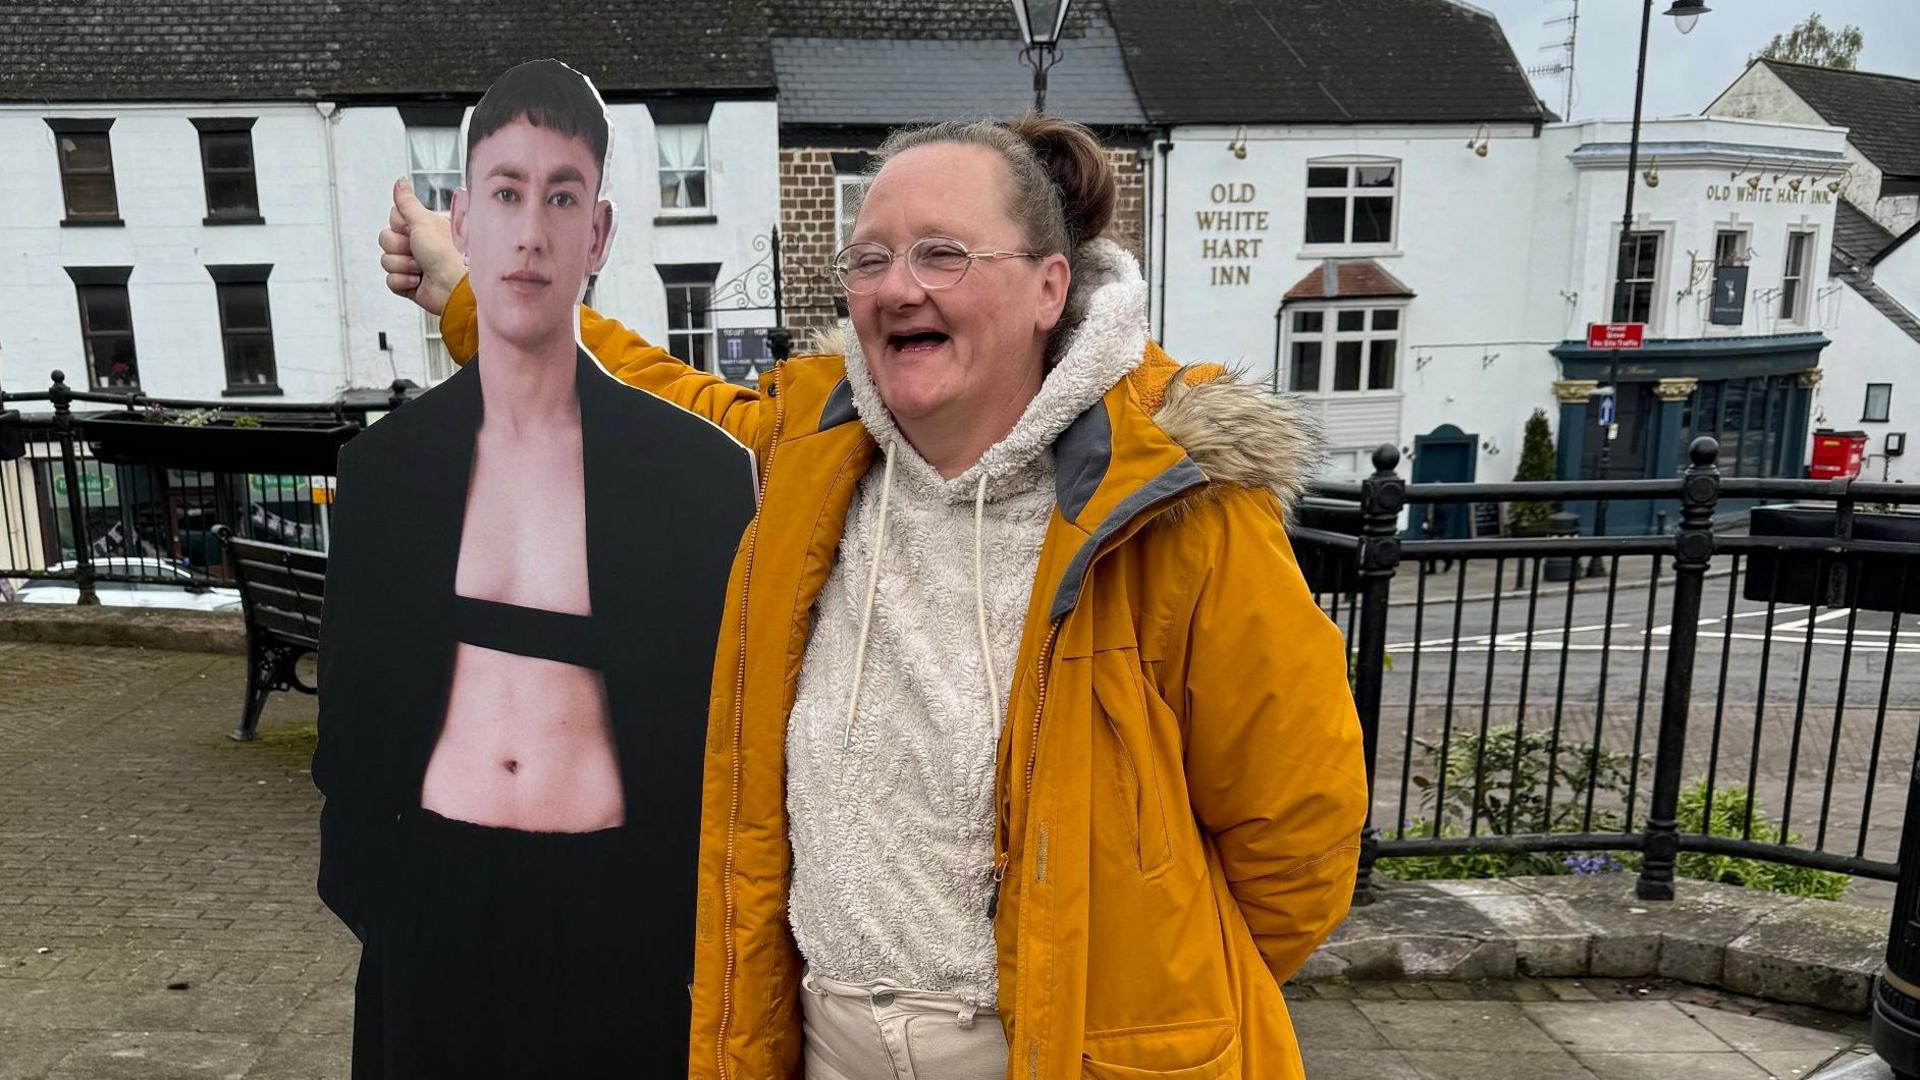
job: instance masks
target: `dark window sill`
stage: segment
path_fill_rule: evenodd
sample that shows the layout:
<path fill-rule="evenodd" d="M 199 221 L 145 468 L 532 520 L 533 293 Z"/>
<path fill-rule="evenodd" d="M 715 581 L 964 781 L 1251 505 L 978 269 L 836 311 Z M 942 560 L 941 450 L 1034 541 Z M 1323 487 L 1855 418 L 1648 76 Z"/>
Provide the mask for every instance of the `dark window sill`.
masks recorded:
<path fill-rule="evenodd" d="M 709 214 L 705 215 L 669 215 L 663 214 L 655 217 L 653 223 L 657 226 L 699 225 L 717 224 L 717 216 Z"/>
<path fill-rule="evenodd" d="M 68 217 L 59 222 L 62 227 L 121 227 L 125 224 L 123 220 L 117 217 L 111 218 L 76 218 Z"/>
<path fill-rule="evenodd" d="M 109 394 L 129 396 L 139 395 L 142 391 L 138 385 L 113 385 L 101 386 L 97 385 L 90 388 L 91 392 L 101 394 Z"/>
<path fill-rule="evenodd" d="M 229 215 L 210 215 L 203 219 L 203 226 L 250 225 L 261 225 L 265 224 L 263 217 L 256 215 L 247 216 Z"/>
<path fill-rule="evenodd" d="M 222 397 L 230 398 L 245 397 L 263 397 L 284 396 L 284 391 L 276 385 L 267 385 L 263 384 L 243 387 L 230 387 L 222 391 Z"/>

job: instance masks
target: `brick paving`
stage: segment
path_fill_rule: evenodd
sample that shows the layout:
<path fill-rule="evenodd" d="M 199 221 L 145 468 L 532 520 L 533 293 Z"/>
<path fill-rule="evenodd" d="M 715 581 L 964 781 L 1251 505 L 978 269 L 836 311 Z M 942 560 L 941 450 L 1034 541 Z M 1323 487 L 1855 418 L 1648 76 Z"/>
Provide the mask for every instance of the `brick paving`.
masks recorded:
<path fill-rule="evenodd" d="M 356 944 L 313 897 L 318 801 L 306 771 L 313 741 L 313 700 L 281 694 L 269 706 L 258 743 L 236 745 L 225 737 L 237 717 L 245 672 L 239 656 L 0 642 L 0 1079 L 244 1077 L 248 1080 L 313 1080 L 346 1076 Z M 1323 983 L 1287 988 L 1314 1080 L 1410 1077 L 1728 1077 L 1796 1079 L 1852 1053 L 1864 1033 L 1862 1021 L 1671 984 L 1523 979 L 1504 983 Z"/>

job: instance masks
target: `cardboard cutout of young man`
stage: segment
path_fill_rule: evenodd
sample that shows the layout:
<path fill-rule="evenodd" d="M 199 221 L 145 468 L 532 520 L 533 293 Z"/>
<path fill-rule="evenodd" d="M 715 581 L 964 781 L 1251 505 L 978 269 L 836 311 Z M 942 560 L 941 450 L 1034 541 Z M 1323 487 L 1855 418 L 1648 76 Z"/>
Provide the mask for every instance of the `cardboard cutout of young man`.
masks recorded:
<path fill-rule="evenodd" d="M 322 635 L 319 741 L 312 774 L 324 794 L 320 895 L 363 942 L 353 1053 L 355 1078 L 681 1076 L 686 1066 L 700 790 L 710 676 L 730 558 L 753 509 L 751 454 L 709 422 L 612 379 L 578 343 L 576 306 L 614 235 L 614 206 L 600 196 L 610 130 L 602 103 L 587 78 L 556 61 L 534 61 L 505 72 L 474 109 L 467 136 L 467 186 L 453 197 L 452 226 L 478 301 L 480 345 L 477 361 L 364 432 L 342 450 Z"/>

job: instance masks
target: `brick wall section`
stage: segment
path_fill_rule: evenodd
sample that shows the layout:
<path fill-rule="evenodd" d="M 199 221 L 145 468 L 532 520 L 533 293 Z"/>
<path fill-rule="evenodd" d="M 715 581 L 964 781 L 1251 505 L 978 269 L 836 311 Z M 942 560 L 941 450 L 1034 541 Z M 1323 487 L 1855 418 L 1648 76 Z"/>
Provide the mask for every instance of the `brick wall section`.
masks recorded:
<path fill-rule="evenodd" d="M 826 269 L 837 247 L 835 228 L 836 198 L 832 149 L 782 149 L 780 153 L 780 220 L 783 272 L 783 300 L 787 306 L 786 323 L 796 331 L 796 351 L 806 351 L 806 331 L 833 326 L 837 320 L 833 302 L 839 290 Z"/>
<path fill-rule="evenodd" d="M 826 269 L 838 246 L 835 228 L 836 198 L 832 148 L 785 148 L 780 151 L 780 220 L 783 271 L 783 292 L 787 325 L 796 331 L 796 350 L 805 350 L 808 332 L 835 325 L 834 301 L 839 291 Z M 1139 150 L 1113 149 L 1108 151 L 1118 179 L 1118 198 L 1114 219 L 1105 234 L 1144 261 L 1143 241 L 1146 225 L 1146 164 Z"/>

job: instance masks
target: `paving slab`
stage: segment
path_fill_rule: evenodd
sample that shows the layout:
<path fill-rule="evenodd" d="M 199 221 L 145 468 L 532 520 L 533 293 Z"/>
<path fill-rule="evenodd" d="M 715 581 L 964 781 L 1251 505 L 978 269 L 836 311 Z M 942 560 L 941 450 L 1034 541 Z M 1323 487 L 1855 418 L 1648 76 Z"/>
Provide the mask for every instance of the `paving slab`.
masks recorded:
<path fill-rule="evenodd" d="M 1676 1007 L 1735 1049 L 1743 1052 L 1770 1051 L 1813 1051 L 1840 1052 L 1865 1039 L 1867 1033 L 1864 1021 L 1847 1030 L 1831 1031 L 1682 1002 L 1677 1002 Z"/>
<path fill-rule="evenodd" d="M 1341 1000 L 1322 1001 L 1310 1000 L 1289 1003 L 1289 1011 L 1297 1037 L 1302 1046 L 1334 1047 L 1357 1050 L 1386 1049 L 1389 1043 L 1353 1002 Z"/>
<path fill-rule="evenodd" d="M 1506 1002 L 1440 1002 L 1404 1001 L 1382 1002 L 1361 1001 L 1354 1006 L 1375 1026 L 1393 1048 L 1405 1050 L 1471 1050 L 1508 1053 L 1559 1052 L 1555 1042 L 1527 1018 L 1520 1005 Z"/>
<path fill-rule="evenodd" d="M 1434 1080 L 1593 1080 L 1593 1074 L 1565 1051 L 1477 1051 L 1443 1050 L 1439 1051 L 1404 1051 L 1403 1057 L 1421 1076 Z"/>
<path fill-rule="evenodd" d="M 1675 1053 L 1716 1053 L 1732 1051 L 1727 1043 L 1669 1001 L 1599 1003 L 1530 1003 L 1521 1006 L 1522 1012 L 1558 1044 L 1575 1053 L 1619 1053 L 1654 1050 Z"/>
<path fill-rule="evenodd" d="M 262 1045 L 246 1036 L 176 1031 L 98 1032 L 72 1050 L 48 1075 L 48 1080 L 98 1080 L 104 1076 L 119 1080 L 243 1080 L 249 1067 L 261 1055 Z"/>
<path fill-rule="evenodd" d="M 1750 1052 L 1745 1054 L 1775 1080 L 1803 1080 L 1822 1073 L 1832 1063 L 1845 1061 L 1853 1056 L 1844 1050 L 1837 1052 L 1830 1050 L 1783 1050 Z"/>
<path fill-rule="evenodd" d="M 1739 1053 L 1724 1050 L 1719 1052 L 1629 1052 L 1575 1053 L 1576 1060 L 1600 1080 L 1768 1080 L 1769 1075 L 1763 1068 Z"/>

